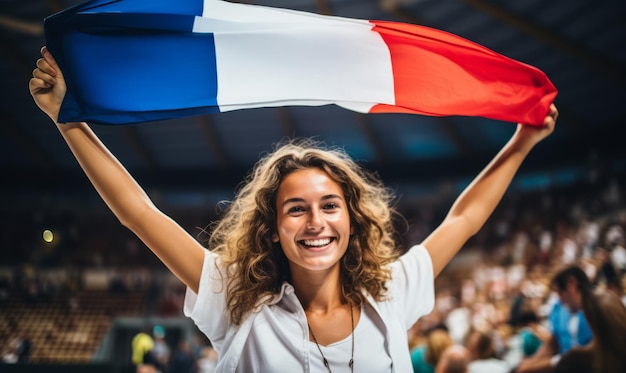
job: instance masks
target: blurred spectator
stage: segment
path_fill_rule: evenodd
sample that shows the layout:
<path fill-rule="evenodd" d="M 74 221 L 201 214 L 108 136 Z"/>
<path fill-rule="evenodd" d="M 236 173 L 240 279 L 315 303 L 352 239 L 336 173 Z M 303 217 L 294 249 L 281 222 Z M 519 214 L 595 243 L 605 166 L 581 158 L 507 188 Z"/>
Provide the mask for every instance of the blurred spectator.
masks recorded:
<path fill-rule="evenodd" d="M 196 360 L 201 359 L 202 351 L 207 344 L 210 344 L 210 342 L 206 336 L 197 330 L 193 335 L 190 344 L 190 348 Z"/>
<path fill-rule="evenodd" d="M 590 261 L 595 269 L 595 273 L 593 277 L 589 276 L 595 288 L 599 285 L 605 285 L 608 283 L 618 281 L 618 278 L 621 277 L 616 270 L 612 262 L 610 257 L 610 253 L 605 248 L 598 247 L 595 252 L 593 260 Z"/>
<path fill-rule="evenodd" d="M 494 303 L 490 302 L 487 297 L 484 293 L 479 293 L 471 309 L 472 313 L 470 329 L 474 329 L 483 330 L 490 328 L 493 324 L 496 317 L 496 309 Z"/>
<path fill-rule="evenodd" d="M 132 353 L 131 358 L 134 365 L 138 367 L 137 371 L 139 372 L 139 366 L 144 365 L 147 356 L 154 347 L 154 341 L 148 332 L 144 330 L 138 333 L 132 338 L 131 343 L 131 347 Z"/>
<path fill-rule="evenodd" d="M 515 331 L 507 344 L 508 348 L 503 358 L 509 365 L 514 367 L 518 365 L 522 360 L 530 357 L 536 353 L 541 345 L 550 338 L 550 334 L 549 330 L 539 323 L 539 319 L 535 311 L 531 309 L 525 309 L 518 316 L 514 325 Z"/>
<path fill-rule="evenodd" d="M 152 363 L 154 364 L 159 372 L 164 373 L 168 371 L 168 369 L 170 358 L 170 348 L 165 339 L 165 330 L 161 325 L 157 325 L 153 327 L 154 346 L 150 353 L 153 359 Z"/>
<path fill-rule="evenodd" d="M 457 307 L 453 309 L 446 315 L 445 322 L 446 326 L 448 327 L 449 333 L 454 342 L 461 345 L 470 329 L 471 319 L 471 311 L 469 307 L 475 300 L 476 294 L 476 286 L 472 280 L 464 280 L 461 286 L 461 304 Z"/>
<path fill-rule="evenodd" d="M 619 298 L 609 291 L 590 295 L 583 303 L 583 309 L 594 336 L 591 342 L 585 347 L 577 347 L 572 349 L 564 355 L 556 365 L 554 373 L 568 373 L 572 372 L 579 373 L 621 373 L 626 372 L 626 308 Z"/>
<path fill-rule="evenodd" d="M 549 320 L 551 336 L 549 340 L 544 343 L 535 355 L 522 361 L 516 370 L 520 373 L 533 372 L 551 372 L 561 355 L 568 351 L 573 347 L 586 345 L 591 339 L 592 335 L 582 310 L 583 300 L 591 294 L 591 284 L 585 272 L 579 266 L 569 266 L 557 273 L 552 280 L 553 286 L 557 292 L 559 300 L 555 303 L 549 316 Z"/>
<path fill-rule="evenodd" d="M 624 290 L 620 279 L 617 278 L 610 282 L 607 282 L 606 286 L 606 290 L 612 293 L 620 299 L 625 306 L 626 306 L 626 293 Z"/>
<path fill-rule="evenodd" d="M 563 228 L 560 234 L 562 234 L 557 242 L 557 253 L 559 254 L 556 259 L 557 263 L 566 265 L 574 263 L 579 254 L 578 246 L 575 240 L 570 237 L 571 232 L 567 229 Z"/>
<path fill-rule="evenodd" d="M 414 373 L 433 373 L 443 351 L 454 343 L 447 331 L 444 327 L 437 327 L 434 329 L 427 333 L 426 343 L 412 350 L 411 355 L 412 364 Z"/>
<path fill-rule="evenodd" d="M 216 370 L 218 355 L 217 351 L 209 344 L 202 349 L 201 357 L 199 358 L 197 363 L 198 367 L 198 373 L 214 373 Z"/>
<path fill-rule="evenodd" d="M 169 363 L 169 372 L 174 373 L 191 373 L 195 372 L 196 365 L 196 361 L 191 348 L 191 344 L 186 340 L 179 340 L 178 347 L 172 356 Z"/>
<path fill-rule="evenodd" d="M 29 363 L 31 355 L 32 349 L 32 342 L 27 333 L 22 333 L 20 340 L 19 338 L 19 343 L 17 347 L 17 363 Z"/>
<path fill-rule="evenodd" d="M 443 352 L 434 372 L 437 373 L 468 373 L 468 366 L 470 362 L 470 354 L 466 347 L 454 344 L 450 346 Z"/>
<path fill-rule="evenodd" d="M 466 346 L 470 354 L 470 358 L 471 360 L 468 366 L 468 373 L 508 373 L 511 368 L 507 362 L 496 357 L 496 352 L 492 336 L 483 331 L 474 330 L 469 335 L 466 342 Z"/>
<path fill-rule="evenodd" d="M 582 221 L 578 230 L 578 236 L 577 241 L 581 247 L 580 258 L 587 259 L 593 256 L 598 243 L 600 226 L 596 221 L 587 218 Z"/>
<path fill-rule="evenodd" d="M 620 275 L 626 273 L 626 248 L 624 248 L 624 232 L 622 227 L 617 224 L 612 224 L 607 230 L 605 237 L 605 244 L 609 249 L 612 263 Z"/>
<path fill-rule="evenodd" d="M 14 364 L 18 362 L 18 351 L 20 343 L 20 339 L 16 337 L 9 342 L 6 348 L 2 353 L 2 363 L 7 364 Z"/>
<path fill-rule="evenodd" d="M 116 294 L 123 294 L 128 291 L 127 286 L 120 274 L 117 270 L 114 269 L 109 272 L 109 281 L 108 288 L 111 293 Z"/>
<path fill-rule="evenodd" d="M 185 290 L 184 286 L 171 284 L 166 287 L 166 288 L 161 297 L 158 308 L 159 316 L 164 317 L 178 317 L 183 316 L 182 309 L 183 311 L 184 298 Z"/>
<path fill-rule="evenodd" d="M 141 364 L 137 366 L 136 373 L 158 373 L 154 365 L 148 364 Z"/>
<path fill-rule="evenodd" d="M 544 283 L 545 273 L 545 269 L 543 265 L 537 264 L 528 269 L 528 272 L 525 279 L 521 281 L 520 289 L 525 298 L 531 300 L 540 300 L 544 298 L 549 292 L 549 287 Z"/>

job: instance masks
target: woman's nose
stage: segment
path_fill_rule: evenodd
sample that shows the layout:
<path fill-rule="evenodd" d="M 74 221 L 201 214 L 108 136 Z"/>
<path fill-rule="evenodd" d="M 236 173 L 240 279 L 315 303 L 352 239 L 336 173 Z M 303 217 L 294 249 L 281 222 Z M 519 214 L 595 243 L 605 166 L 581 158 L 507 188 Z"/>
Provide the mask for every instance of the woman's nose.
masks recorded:
<path fill-rule="evenodd" d="M 314 231 L 322 229 L 324 225 L 323 219 L 321 215 L 318 211 L 312 211 L 309 218 L 307 222 L 307 227 L 306 225 L 307 230 Z"/>

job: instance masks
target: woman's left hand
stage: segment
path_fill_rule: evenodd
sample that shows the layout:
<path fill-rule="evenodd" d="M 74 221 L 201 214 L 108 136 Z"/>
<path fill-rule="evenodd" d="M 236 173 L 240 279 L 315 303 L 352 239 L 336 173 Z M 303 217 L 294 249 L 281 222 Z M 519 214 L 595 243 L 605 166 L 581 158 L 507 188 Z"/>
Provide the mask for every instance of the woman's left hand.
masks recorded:
<path fill-rule="evenodd" d="M 551 104 L 549 111 L 545 118 L 542 126 L 534 126 L 519 124 L 518 125 L 516 136 L 522 138 L 526 142 L 533 146 L 541 141 L 550 135 L 554 131 L 556 123 L 558 116 L 558 111 L 555 105 Z"/>

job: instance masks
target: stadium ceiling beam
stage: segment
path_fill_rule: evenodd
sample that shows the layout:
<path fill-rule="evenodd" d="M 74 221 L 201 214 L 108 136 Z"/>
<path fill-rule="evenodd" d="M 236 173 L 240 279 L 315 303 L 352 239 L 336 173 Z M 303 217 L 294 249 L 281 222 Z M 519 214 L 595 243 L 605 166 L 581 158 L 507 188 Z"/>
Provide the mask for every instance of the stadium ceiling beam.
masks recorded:
<path fill-rule="evenodd" d="M 200 129 L 208 146 L 210 152 L 216 159 L 220 169 L 224 170 L 231 166 L 231 162 L 227 152 L 222 144 L 223 143 L 218 134 L 215 127 L 215 123 L 211 115 L 207 114 L 195 117 L 195 120 L 197 125 Z"/>
<path fill-rule="evenodd" d="M 525 33 L 575 58 L 584 62 L 591 67 L 611 78 L 626 81 L 626 72 L 609 58 L 592 51 L 566 38 L 560 36 L 554 33 L 549 29 L 539 24 L 531 22 L 526 18 L 516 14 L 487 0 L 464 0 L 465 3 L 504 23 Z"/>
<path fill-rule="evenodd" d="M 374 155 L 375 162 L 380 164 L 385 165 L 388 159 L 387 152 L 386 154 L 385 148 L 380 140 L 380 136 L 377 136 L 375 132 L 372 128 L 370 121 L 368 119 L 369 117 L 365 114 L 355 113 L 356 119 L 360 130 L 364 135 Z"/>
<path fill-rule="evenodd" d="M 457 129 L 453 122 L 451 121 L 449 117 L 434 117 L 439 124 L 448 138 L 449 138 L 459 152 L 463 158 L 472 157 L 475 155 L 469 142 Z"/>
<path fill-rule="evenodd" d="M 67 6 L 60 0 L 47 0 L 46 2 L 51 10 L 51 13 L 56 13 L 64 9 Z"/>
<path fill-rule="evenodd" d="M 4 15 L 0 15 L 0 27 L 3 28 L 8 29 L 14 32 L 18 32 L 22 34 L 37 37 L 43 36 L 43 24 L 40 22 L 32 22 Z"/>
<path fill-rule="evenodd" d="M 319 14 L 326 15 L 332 15 L 332 9 L 328 1 L 329 0 L 315 0 L 317 9 Z"/>
<path fill-rule="evenodd" d="M 382 10 L 394 16 L 401 22 L 424 26 L 433 27 L 422 19 L 418 17 L 411 12 L 407 10 L 403 7 L 401 2 L 393 1 L 380 1 L 379 4 Z"/>
<path fill-rule="evenodd" d="M 291 109 L 288 107 L 275 107 L 281 124 L 282 130 L 283 135 L 289 139 L 293 139 L 298 136 L 296 122 L 292 113 Z"/>
<path fill-rule="evenodd" d="M 149 172 L 155 171 L 157 167 L 157 163 L 156 159 L 143 140 L 136 126 L 124 126 L 122 129 L 124 136 L 131 146 L 131 147 L 143 162 Z"/>

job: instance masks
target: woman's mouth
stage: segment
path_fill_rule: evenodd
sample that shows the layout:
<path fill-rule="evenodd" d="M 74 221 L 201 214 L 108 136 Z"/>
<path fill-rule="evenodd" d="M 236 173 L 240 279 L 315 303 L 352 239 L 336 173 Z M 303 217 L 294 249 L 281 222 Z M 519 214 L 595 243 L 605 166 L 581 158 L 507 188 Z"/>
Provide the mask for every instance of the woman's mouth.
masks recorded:
<path fill-rule="evenodd" d="M 299 241 L 299 243 L 305 246 L 313 248 L 317 248 L 326 246 L 331 243 L 334 239 L 335 238 L 323 238 L 321 239 L 307 239 Z"/>

